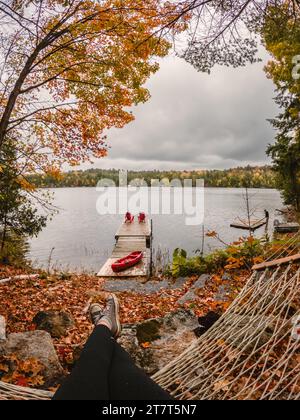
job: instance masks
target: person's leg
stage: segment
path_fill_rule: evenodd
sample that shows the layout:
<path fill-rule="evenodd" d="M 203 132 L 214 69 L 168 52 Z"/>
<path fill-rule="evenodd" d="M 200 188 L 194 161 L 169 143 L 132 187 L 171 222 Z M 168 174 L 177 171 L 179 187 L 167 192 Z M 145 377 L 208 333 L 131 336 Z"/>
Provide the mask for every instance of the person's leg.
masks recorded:
<path fill-rule="evenodd" d="M 170 395 L 166 392 L 147 375 L 144 371 L 137 367 L 128 353 L 115 341 L 113 360 L 109 375 L 109 389 L 110 399 L 115 400 L 121 400 L 125 401 L 132 400 L 171 400 Z"/>
<path fill-rule="evenodd" d="M 115 347 L 115 342 L 109 329 L 104 326 L 97 326 L 87 342 L 81 356 L 74 369 L 55 394 L 53 400 L 110 400 L 108 379 Z"/>
<path fill-rule="evenodd" d="M 119 336 L 121 329 L 118 313 L 118 301 L 115 295 L 108 299 L 106 308 L 102 313 L 98 305 L 94 305 L 91 309 L 91 317 L 96 327 L 88 341 L 76 366 L 70 375 L 56 393 L 53 400 L 167 400 L 172 398 L 155 383 L 140 369 L 134 363 L 128 353 L 113 339 Z"/>

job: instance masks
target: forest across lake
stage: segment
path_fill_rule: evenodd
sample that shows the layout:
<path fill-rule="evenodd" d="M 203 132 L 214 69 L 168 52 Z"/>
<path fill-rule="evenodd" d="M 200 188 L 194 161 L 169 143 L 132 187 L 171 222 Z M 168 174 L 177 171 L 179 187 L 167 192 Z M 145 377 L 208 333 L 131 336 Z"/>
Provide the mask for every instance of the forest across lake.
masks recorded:
<path fill-rule="evenodd" d="M 197 179 L 203 179 L 206 187 L 233 188 L 241 188 L 245 187 L 252 188 L 268 188 L 272 189 L 276 188 L 276 176 L 271 167 L 267 166 L 251 166 L 220 170 L 204 170 L 182 171 L 128 171 L 127 176 L 128 183 L 135 181 L 145 182 L 149 187 L 153 179 L 162 181 L 178 179 L 182 181 L 189 179 L 193 181 L 194 186 Z M 106 170 L 97 168 L 86 170 L 75 170 L 58 174 L 49 173 L 42 175 L 34 175 L 28 176 L 29 181 L 39 188 L 55 188 L 78 187 L 95 187 L 100 180 L 105 179 L 112 180 L 119 187 L 119 179 L 120 171 L 116 169 L 112 169 Z"/>

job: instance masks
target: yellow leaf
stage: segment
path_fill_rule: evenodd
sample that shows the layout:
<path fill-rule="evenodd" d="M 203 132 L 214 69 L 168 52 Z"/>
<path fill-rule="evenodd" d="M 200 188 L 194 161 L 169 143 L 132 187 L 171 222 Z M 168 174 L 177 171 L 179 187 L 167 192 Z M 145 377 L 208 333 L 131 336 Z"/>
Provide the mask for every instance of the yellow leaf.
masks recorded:
<path fill-rule="evenodd" d="M 227 391 L 229 390 L 229 386 L 230 382 L 226 380 L 222 380 L 217 382 L 214 384 L 214 391 L 217 392 L 223 390 L 223 391 Z"/>
<path fill-rule="evenodd" d="M 257 257 L 253 259 L 254 264 L 257 265 L 255 264 L 259 264 L 265 261 L 264 260 L 262 257 Z"/>
<path fill-rule="evenodd" d="M 25 179 L 26 178 L 20 177 L 19 177 L 17 181 L 18 183 L 25 191 L 32 192 L 36 190 L 36 187 Z"/>
<path fill-rule="evenodd" d="M 5 372 L 7 373 L 9 370 L 8 366 L 4 364 L 0 364 L 0 371 Z"/>
<path fill-rule="evenodd" d="M 33 376 L 35 377 L 29 379 L 30 384 L 33 386 L 40 386 L 44 385 L 45 381 L 43 377 L 44 376 L 38 375 L 37 376 Z"/>
<path fill-rule="evenodd" d="M 213 231 L 209 232 L 207 232 L 206 236 L 209 237 L 213 238 L 211 237 L 217 237 L 218 233 L 217 235 L 217 232 Z"/>

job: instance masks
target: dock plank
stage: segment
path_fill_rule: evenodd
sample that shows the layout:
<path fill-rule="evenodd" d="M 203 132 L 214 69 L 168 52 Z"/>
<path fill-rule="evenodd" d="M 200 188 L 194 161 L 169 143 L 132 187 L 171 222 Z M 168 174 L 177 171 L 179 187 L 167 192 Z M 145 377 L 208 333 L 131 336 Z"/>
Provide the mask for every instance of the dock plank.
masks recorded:
<path fill-rule="evenodd" d="M 145 252 L 147 248 L 146 247 L 146 240 L 144 239 L 145 240 L 134 241 L 121 243 L 118 241 L 112 253 L 112 258 L 122 258 L 135 251 L 141 251 Z"/>
<path fill-rule="evenodd" d="M 144 223 L 140 223 L 136 220 L 132 223 L 123 223 L 115 235 L 116 239 L 118 239 L 122 237 L 137 237 L 137 236 L 149 238 L 151 237 L 151 226 L 148 220 Z"/>
<path fill-rule="evenodd" d="M 256 230 L 267 224 L 267 220 L 265 219 L 258 221 L 252 221 L 249 226 L 248 222 L 241 221 L 233 222 L 230 226 L 230 227 L 238 229 L 255 231 Z"/>

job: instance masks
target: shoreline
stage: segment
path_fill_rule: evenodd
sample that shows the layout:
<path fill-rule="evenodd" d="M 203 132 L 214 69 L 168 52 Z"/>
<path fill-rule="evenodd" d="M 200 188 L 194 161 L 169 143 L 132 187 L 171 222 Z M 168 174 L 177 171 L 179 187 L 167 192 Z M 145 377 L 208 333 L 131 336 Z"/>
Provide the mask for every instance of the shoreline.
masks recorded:
<path fill-rule="evenodd" d="M 96 189 L 97 185 L 93 186 L 57 186 L 37 187 L 36 186 L 37 190 L 52 189 L 84 189 L 82 188 Z M 220 189 L 245 190 L 245 187 L 235 187 L 209 186 L 204 186 L 204 189 Z M 250 187 L 249 190 L 274 190 L 279 192 L 281 191 L 277 188 L 265 186 L 263 187 Z M 168 186 L 160 186 L 159 188 L 163 189 L 164 188 L 174 188 L 176 187 Z M 139 188 L 153 188 L 150 186 L 142 186 Z M 136 188 L 136 186 L 132 186 L 128 185 L 127 187 L 131 187 Z M 194 186 L 190 188 L 196 189 L 197 187 Z M 125 188 L 123 187 L 115 186 L 117 187 L 115 188 Z"/>

